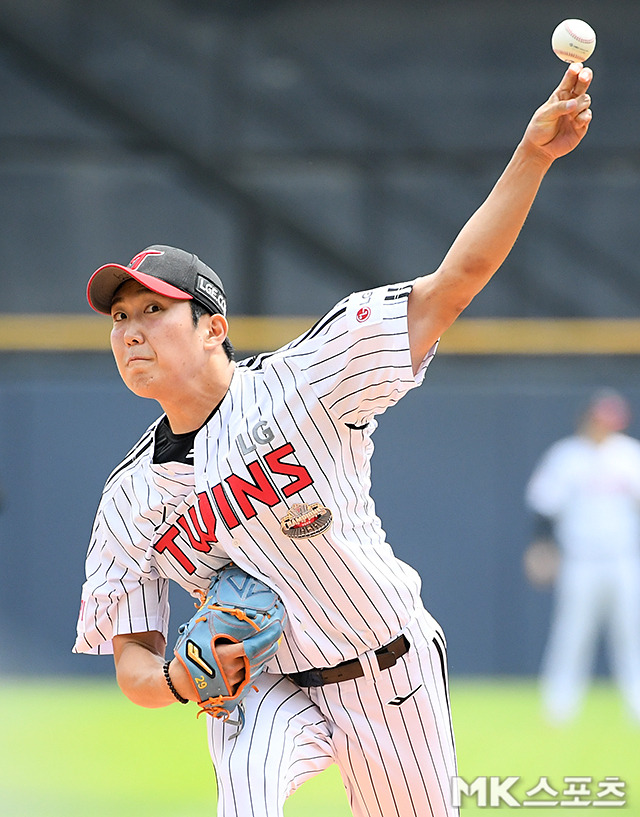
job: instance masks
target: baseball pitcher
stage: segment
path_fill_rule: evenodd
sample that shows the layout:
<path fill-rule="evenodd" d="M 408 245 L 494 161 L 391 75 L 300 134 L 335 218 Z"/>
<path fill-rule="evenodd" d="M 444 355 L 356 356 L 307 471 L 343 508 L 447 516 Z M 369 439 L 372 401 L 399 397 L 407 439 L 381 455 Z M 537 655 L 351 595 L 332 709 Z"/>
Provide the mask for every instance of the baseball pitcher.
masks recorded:
<path fill-rule="evenodd" d="M 135 394 L 158 401 L 163 412 L 107 479 L 89 545 L 75 651 L 114 654 L 118 685 L 133 702 L 150 708 L 194 701 L 207 720 L 210 750 L 218 778 L 218 817 L 282 817 L 285 800 L 303 782 L 334 763 L 338 764 L 354 817 L 450 817 L 455 814 L 449 785 L 456 768 L 448 695 L 446 647 L 442 630 L 421 603 L 419 574 L 394 556 L 370 496 L 370 462 L 376 418 L 422 382 L 442 334 L 500 267 L 515 241 L 544 176 L 554 160 L 577 147 L 590 124 L 590 68 L 570 65 L 555 92 L 535 113 L 501 179 L 458 236 L 437 271 L 417 279 L 350 295 L 285 348 L 236 363 L 227 336 L 226 299 L 221 278 L 193 254 L 165 245 L 148 246 L 127 265 L 106 264 L 89 281 L 88 298 L 94 310 L 112 316 L 111 346 L 122 380 Z M 174 581 L 198 599 L 193 618 L 170 634 L 168 592 Z"/>

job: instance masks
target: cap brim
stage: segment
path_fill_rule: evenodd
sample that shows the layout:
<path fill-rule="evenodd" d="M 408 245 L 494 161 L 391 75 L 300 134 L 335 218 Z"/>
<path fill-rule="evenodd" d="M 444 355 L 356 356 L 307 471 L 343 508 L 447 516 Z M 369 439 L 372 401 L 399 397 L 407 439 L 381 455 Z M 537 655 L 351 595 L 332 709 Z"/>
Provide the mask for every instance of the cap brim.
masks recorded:
<path fill-rule="evenodd" d="M 118 264 L 107 264 L 96 270 L 89 280 L 87 288 L 87 298 L 90 305 L 95 311 L 105 314 L 110 314 L 114 295 L 119 286 L 130 277 L 150 290 L 166 297 L 182 300 L 193 300 L 191 295 L 160 279 Z"/>

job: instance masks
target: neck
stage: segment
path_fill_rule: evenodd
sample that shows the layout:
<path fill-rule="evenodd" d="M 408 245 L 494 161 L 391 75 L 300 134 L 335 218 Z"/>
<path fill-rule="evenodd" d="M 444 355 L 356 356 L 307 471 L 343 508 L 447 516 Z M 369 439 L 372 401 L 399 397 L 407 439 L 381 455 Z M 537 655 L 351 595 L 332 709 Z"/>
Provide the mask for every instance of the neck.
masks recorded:
<path fill-rule="evenodd" d="M 589 424 L 584 430 L 584 436 L 596 444 L 600 444 L 606 440 L 613 432 L 608 428 L 604 428 L 598 424 Z"/>
<path fill-rule="evenodd" d="M 228 364 L 222 373 L 212 381 L 199 381 L 190 392 L 177 395 L 175 400 L 160 401 L 161 406 L 167 417 L 171 430 L 176 434 L 187 433 L 201 428 L 213 410 L 223 399 L 229 387 L 235 367 L 234 362 L 228 361 Z"/>

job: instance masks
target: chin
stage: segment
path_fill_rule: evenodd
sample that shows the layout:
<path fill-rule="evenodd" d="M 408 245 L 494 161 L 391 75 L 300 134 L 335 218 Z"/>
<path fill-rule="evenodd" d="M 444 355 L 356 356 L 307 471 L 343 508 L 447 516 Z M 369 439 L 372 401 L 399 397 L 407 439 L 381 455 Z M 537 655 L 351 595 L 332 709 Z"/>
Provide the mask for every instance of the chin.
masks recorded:
<path fill-rule="evenodd" d="M 156 399 L 156 395 L 157 387 L 153 380 L 147 377 L 132 377 L 123 378 L 123 379 L 128 389 L 137 396 L 150 399 Z"/>

